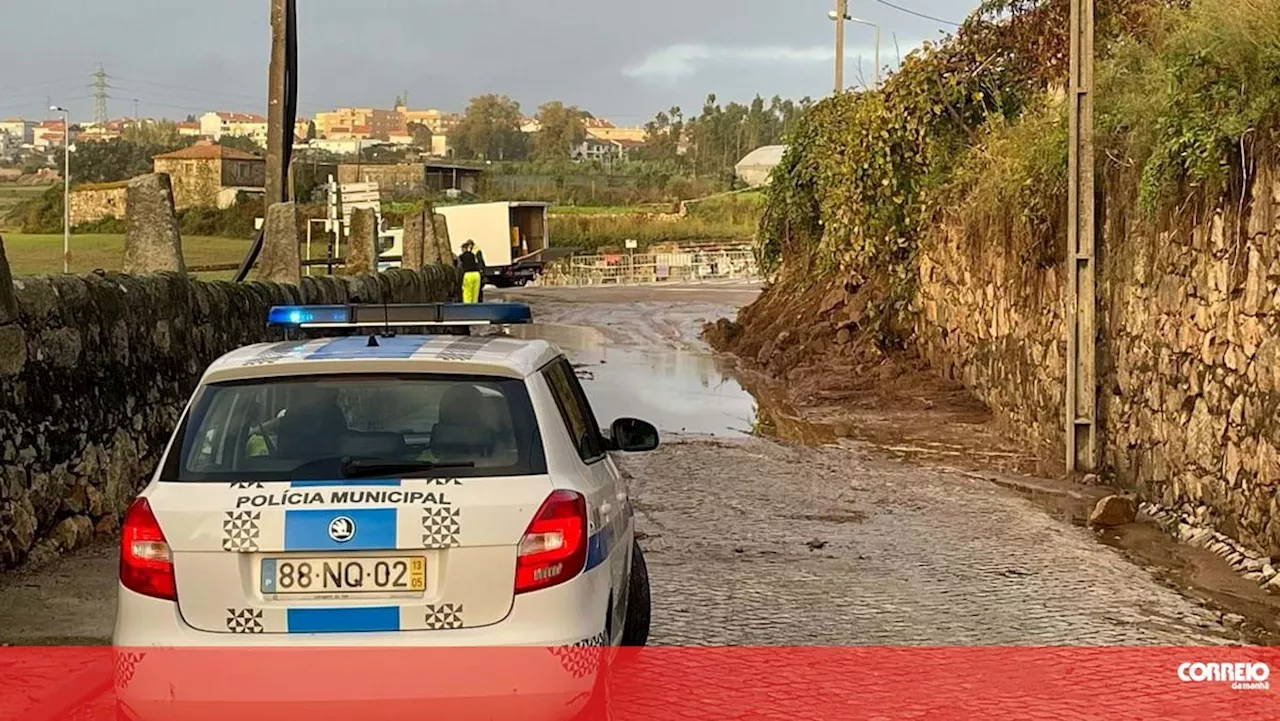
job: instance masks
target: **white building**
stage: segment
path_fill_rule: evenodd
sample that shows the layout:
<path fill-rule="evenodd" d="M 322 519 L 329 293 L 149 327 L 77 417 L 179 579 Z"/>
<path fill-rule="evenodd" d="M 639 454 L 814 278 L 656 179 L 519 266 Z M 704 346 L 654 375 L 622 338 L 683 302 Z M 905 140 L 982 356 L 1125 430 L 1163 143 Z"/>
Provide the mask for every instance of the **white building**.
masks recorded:
<path fill-rule="evenodd" d="M 5 133 L 15 140 L 18 145 L 29 145 L 33 143 L 35 130 L 39 123 L 32 121 L 20 119 L 9 119 L 0 121 L 0 133 Z"/>
<path fill-rule="evenodd" d="M 260 145 L 265 146 L 268 141 L 268 122 L 266 118 L 260 115 L 248 113 L 228 112 L 215 112 L 205 113 L 200 119 L 200 135 L 218 141 L 225 135 L 250 138 Z"/>

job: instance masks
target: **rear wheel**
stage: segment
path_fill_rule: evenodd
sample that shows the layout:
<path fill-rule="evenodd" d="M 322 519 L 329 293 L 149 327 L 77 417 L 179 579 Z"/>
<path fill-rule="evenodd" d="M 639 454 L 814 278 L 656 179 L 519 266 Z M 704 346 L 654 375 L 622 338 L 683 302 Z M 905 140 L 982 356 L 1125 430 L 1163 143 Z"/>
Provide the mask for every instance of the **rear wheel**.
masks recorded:
<path fill-rule="evenodd" d="M 631 576 L 628 589 L 628 595 L 622 642 L 622 646 L 643 646 L 647 644 L 650 629 L 651 609 L 650 589 L 646 563 L 641 549 L 637 542 L 633 540 L 633 550 L 631 568 Z"/>

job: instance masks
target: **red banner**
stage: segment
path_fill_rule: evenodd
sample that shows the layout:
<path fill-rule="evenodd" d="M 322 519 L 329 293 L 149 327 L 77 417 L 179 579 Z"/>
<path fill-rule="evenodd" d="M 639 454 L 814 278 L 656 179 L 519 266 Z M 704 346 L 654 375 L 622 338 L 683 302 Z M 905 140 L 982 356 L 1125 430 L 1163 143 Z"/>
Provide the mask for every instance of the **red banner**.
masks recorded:
<path fill-rule="evenodd" d="M 1280 684 L 1274 688 L 1270 672 L 1280 666 L 1280 651 L 1267 648 L 831 648 L 659 647 L 618 651 L 589 646 L 566 648 L 202 648 L 196 649 L 0 648 L 0 718 L 33 721 L 117 719 L 287 719 L 369 721 L 394 718 L 485 719 L 611 718 L 626 721 L 757 719 L 1188 719 L 1280 719 Z"/>

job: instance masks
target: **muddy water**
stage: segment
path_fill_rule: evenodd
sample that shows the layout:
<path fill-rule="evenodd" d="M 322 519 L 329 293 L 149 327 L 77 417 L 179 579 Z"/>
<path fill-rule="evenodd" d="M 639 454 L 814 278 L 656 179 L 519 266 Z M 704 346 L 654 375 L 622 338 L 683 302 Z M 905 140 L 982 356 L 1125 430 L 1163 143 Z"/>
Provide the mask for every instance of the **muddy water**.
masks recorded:
<path fill-rule="evenodd" d="M 534 324 L 512 328 L 513 337 L 546 339 L 566 352 L 576 369 L 601 424 L 606 426 L 619 417 L 633 417 L 652 422 L 661 432 L 736 437 L 752 434 L 755 425 L 756 401 L 732 376 L 727 363 L 711 354 L 689 349 L 669 348 L 641 349 L 614 345 L 599 331 L 590 327 L 554 324 Z"/>
<path fill-rule="evenodd" d="M 737 437 L 756 434 L 811 446 L 849 446 L 865 452 L 878 450 L 903 461 L 943 469 L 993 482 L 1019 493 L 1061 521 L 1085 528 L 1094 502 L 1116 489 L 1080 485 L 1068 480 L 1046 480 L 1032 457 L 1003 448 L 993 430 L 964 417 L 910 417 L 888 411 L 822 419 L 790 406 L 778 390 L 748 374 L 736 373 L 730 360 L 720 358 L 694 341 L 659 344 L 628 343 L 625 338 L 611 338 L 592 326 L 546 323 L 512 329 L 517 337 L 543 338 L 564 349 L 572 360 L 602 424 L 626 415 L 653 422 L 662 432 Z M 1280 600 L 1233 571 L 1224 560 L 1208 551 L 1177 542 L 1152 522 L 1142 521 L 1121 528 L 1092 531 L 1098 542 L 1110 546 L 1159 579 L 1222 615 L 1246 643 L 1280 644 Z M 915 432 L 930 426 L 950 433 Z M 971 434 L 970 443 L 960 443 L 957 437 Z M 656 322 L 650 317 L 637 322 Z"/>

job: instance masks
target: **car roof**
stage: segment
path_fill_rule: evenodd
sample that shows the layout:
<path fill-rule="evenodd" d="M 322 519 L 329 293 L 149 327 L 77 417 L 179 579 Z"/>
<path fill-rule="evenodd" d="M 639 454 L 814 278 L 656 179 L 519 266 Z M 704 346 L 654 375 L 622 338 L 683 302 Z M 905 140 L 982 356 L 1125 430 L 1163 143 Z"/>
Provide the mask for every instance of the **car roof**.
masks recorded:
<path fill-rule="evenodd" d="M 275 376 L 361 372 L 427 372 L 484 375 L 524 378 L 534 374 L 562 354 L 556 347 L 544 340 L 522 340 L 503 335 L 466 336 L 452 335 L 405 335 L 377 338 L 377 345 L 369 346 L 370 336 L 359 335 L 342 337 L 257 344 L 237 349 L 216 360 L 206 371 L 203 382 L 207 383 Z"/>

